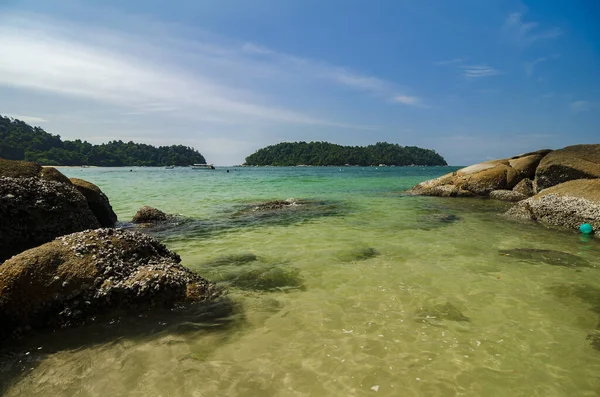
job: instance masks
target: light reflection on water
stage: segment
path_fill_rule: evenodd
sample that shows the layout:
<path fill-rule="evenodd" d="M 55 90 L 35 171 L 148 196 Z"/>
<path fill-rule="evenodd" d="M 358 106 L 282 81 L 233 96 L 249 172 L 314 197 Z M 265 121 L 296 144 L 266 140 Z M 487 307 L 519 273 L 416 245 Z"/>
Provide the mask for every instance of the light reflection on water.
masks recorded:
<path fill-rule="evenodd" d="M 600 354 L 585 338 L 598 325 L 600 314 L 600 245 L 597 238 L 582 242 L 577 234 L 503 219 L 499 215 L 507 205 L 487 200 L 407 197 L 397 193 L 421 180 L 443 174 L 448 168 L 362 168 L 249 169 L 205 171 L 146 169 L 68 169 L 63 172 L 95 182 L 107 193 L 121 220 L 128 220 L 143 203 L 166 211 L 225 226 L 216 233 L 177 233 L 177 228 L 161 236 L 169 247 L 180 254 L 184 264 L 204 275 L 215 276 L 270 266 L 298 269 L 304 288 L 253 290 L 230 287 L 230 297 L 241 306 L 226 322 L 190 323 L 183 333 L 166 325 L 142 336 L 131 334 L 87 341 L 83 329 L 30 340 L 31 354 L 20 356 L 25 372 L 5 377 L 6 395 L 118 396 L 367 396 L 495 396 L 518 395 L 561 396 L 597 395 L 600 391 Z M 338 205 L 335 215 L 291 218 L 283 222 L 252 223 L 227 226 L 233 213 L 246 204 L 290 197 L 330 201 Z M 500 253 L 516 248 L 548 249 L 576 255 L 592 267 L 553 266 L 534 254 L 529 258 L 507 256 Z M 82 343 L 63 349 L 54 348 L 65 335 L 78 335 Z M 220 259 L 234 255 L 254 259 L 227 264 Z"/>

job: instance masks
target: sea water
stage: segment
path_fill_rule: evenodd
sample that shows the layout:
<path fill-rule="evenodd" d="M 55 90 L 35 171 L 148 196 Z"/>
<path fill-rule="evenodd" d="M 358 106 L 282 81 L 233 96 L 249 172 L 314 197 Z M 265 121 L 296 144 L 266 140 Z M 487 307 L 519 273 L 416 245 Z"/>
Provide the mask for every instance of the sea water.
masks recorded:
<path fill-rule="evenodd" d="M 107 195 L 124 228 L 141 205 L 153 206 L 183 219 L 161 230 L 149 231 L 181 256 L 183 264 L 209 279 L 226 280 L 225 273 L 257 268 L 283 269 L 292 281 L 289 285 L 267 289 L 240 288 L 224 281 L 237 310 L 227 318 L 198 323 L 172 324 L 170 318 L 146 320 L 129 319 L 128 332 L 111 334 L 109 326 L 90 326 L 36 335 L 0 358 L 0 393 L 9 396 L 520 396 L 600 396 L 600 354 L 586 338 L 600 325 L 600 244 L 597 237 L 583 238 L 577 233 L 502 218 L 508 204 L 491 200 L 407 196 L 403 192 L 416 183 L 455 170 L 449 167 L 362 167 L 218 168 L 214 170 L 131 168 L 63 168 L 65 175 L 85 179 L 98 185 Z M 286 210 L 266 216 L 251 209 L 262 201 L 291 199 L 305 200 L 316 209 L 307 211 Z"/>

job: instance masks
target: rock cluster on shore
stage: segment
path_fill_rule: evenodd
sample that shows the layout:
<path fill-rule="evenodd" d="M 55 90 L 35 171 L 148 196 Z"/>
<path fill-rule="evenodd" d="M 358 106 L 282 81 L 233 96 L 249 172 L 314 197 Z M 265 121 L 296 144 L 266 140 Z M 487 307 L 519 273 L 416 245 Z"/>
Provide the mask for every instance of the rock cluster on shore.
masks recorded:
<path fill-rule="evenodd" d="M 151 237 L 142 233 L 109 228 L 115 226 L 117 218 L 105 194 L 94 184 L 75 178 L 70 180 L 54 168 L 44 168 L 34 163 L 0 159 L 0 276 L 0 338 L 16 332 L 38 328 L 76 324 L 98 315 L 119 310 L 137 310 L 142 307 L 157 305 L 172 305 L 179 302 L 202 302 L 212 300 L 221 295 L 221 291 L 213 284 L 181 265 L 179 256 Z M 144 219 L 162 219 L 156 210 Z"/>
<path fill-rule="evenodd" d="M 537 221 L 550 225 L 577 228 L 584 223 L 590 223 L 596 231 L 600 228 L 600 144 L 570 146 L 557 150 L 542 150 L 505 159 L 495 160 L 473 165 L 435 179 L 423 182 L 409 190 L 409 194 L 449 197 L 487 197 L 518 203 L 505 214 L 510 217 Z"/>
<path fill-rule="evenodd" d="M 49 241 L 59 236 L 87 229 L 98 228 L 101 224 L 90 207 L 88 200 L 72 183 L 68 178 L 54 168 L 43 168 L 37 164 L 23 161 L 12 161 L 0 159 L 0 245 L 0 262 L 17 253 Z"/>

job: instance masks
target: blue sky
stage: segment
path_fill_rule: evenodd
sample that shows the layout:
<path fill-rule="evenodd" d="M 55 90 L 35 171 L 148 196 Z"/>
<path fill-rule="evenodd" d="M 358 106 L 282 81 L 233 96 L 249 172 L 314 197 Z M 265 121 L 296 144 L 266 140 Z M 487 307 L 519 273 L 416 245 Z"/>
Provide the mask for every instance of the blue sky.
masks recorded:
<path fill-rule="evenodd" d="M 382 141 L 435 149 L 454 165 L 463 165 L 544 148 L 556 148 L 579 143 L 600 143 L 600 2 L 589 0 L 520 1 L 514 0 L 293 0 L 213 0 L 209 1 L 117 0 L 89 1 L 1 0 L 0 11 L 0 113 L 25 120 L 67 139 L 81 138 L 97 143 L 118 139 L 161 145 L 184 143 L 200 150 L 211 163 L 226 165 L 238 164 L 260 147 L 284 141 L 320 140 L 349 145 L 364 145 Z"/>

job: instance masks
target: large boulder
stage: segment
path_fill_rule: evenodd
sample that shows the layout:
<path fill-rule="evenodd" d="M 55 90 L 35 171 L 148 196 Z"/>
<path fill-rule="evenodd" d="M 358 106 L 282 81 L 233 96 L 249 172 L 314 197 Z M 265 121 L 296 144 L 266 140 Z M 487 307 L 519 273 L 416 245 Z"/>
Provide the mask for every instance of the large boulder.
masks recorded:
<path fill-rule="evenodd" d="M 0 176 L 0 262 L 26 249 L 40 245 L 59 236 L 100 226 L 96 218 L 89 208 L 85 197 L 66 179 L 67 183 L 48 180 L 41 176 L 29 177 L 12 177 Z"/>
<path fill-rule="evenodd" d="M 145 205 L 140 208 L 137 212 L 132 219 L 132 223 L 143 224 L 149 224 L 163 222 L 168 220 L 169 216 L 161 210 Z"/>
<path fill-rule="evenodd" d="M 580 179 L 570 181 L 545 189 L 536 195 L 520 202 L 506 212 L 507 216 L 514 218 L 539 221 L 546 224 L 571 228 L 577 228 L 584 223 L 590 223 L 595 230 L 600 230 L 600 179 Z"/>
<path fill-rule="evenodd" d="M 600 178 L 600 144 L 590 144 L 586 145 L 579 145 L 569 146 L 562 149 L 556 150 L 544 157 L 536 169 L 535 178 L 535 184 L 537 187 L 537 192 L 570 180 L 581 179 L 589 179 Z"/>
<path fill-rule="evenodd" d="M 177 302 L 213 300 L 222 293 L 217 287 L 180 264 L 180 257 L 150 236 L 137 232 L 112 229 L 95 229 L 71 234 L 19 254 L 6 261 L 0 268 L 0 333 L 6 334 L 21 329 L 77 324 L 93 316 L 119 309 L 127 310 L 159 305 L 171 305 Z"/>
<path fill-rule="evenodd" d="M 101 227 L 114 227 L 117 221 L 117 216 L 114 212 L 106 195 L 101 190 L 99 187 L 87 181 L 76 178 L 70 178 L 70 181 L 75 187 L 86 199 L 89 207 L 98 220 Z"/>
<path fill-rule="evenodd" d="M 512 190 L 523 179 L 534 177 L 536 168 L 542 159 L 552 151 L 548 150 L 541 150 L 536 152 L 528 153 L 506 159 L 495 160 L 473 165 L 445 175 L 439 178 L 423 182 L 410 189 L 409 193 L 417 195 L 448 196 L 487 196 L 494 190 Z"/>

